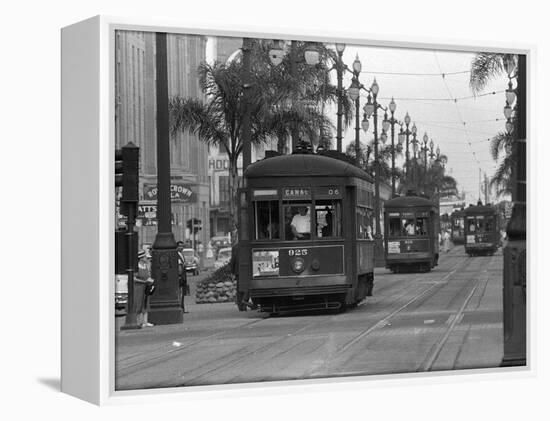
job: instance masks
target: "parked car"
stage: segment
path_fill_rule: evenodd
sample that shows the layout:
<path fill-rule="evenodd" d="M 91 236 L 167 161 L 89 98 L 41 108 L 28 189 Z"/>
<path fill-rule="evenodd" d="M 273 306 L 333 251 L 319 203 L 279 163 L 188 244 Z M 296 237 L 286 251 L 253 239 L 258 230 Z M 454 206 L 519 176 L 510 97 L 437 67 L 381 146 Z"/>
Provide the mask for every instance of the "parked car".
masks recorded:
<path fill-rule="evenodd" d="M 224 247 L 226 248 L 221 248 L 219 249 L 217 258 L 214 264 L 215 268 L 216 269 L 217 269 L 227 264 L 230 260 L 232 255 L 232 251 L 231 247 Z"/>
<path fill-rule="evenodd" d="M 115 277 L 115 316 L 122 316 L 126 315 L 128 299 L 128 279 L 127 275 L 123 275 L 117 274 Z"/>
<path fill-rule="evenodd" d="M 198 275 L 200 272 L 200 259 L 194 249 L 190 248 L 184 248 L 182 252 L 185 258 L 185 268 L 187 272 L 190 272 L 194 275 Z"/>
<path fill-rule="evenodd" d="M 223 248 L 229 247 L 231 246 L 231 242 L 229 237 L 225 236 L 215 236 L 210 239 L 210 243 L 212 247 L 214 255 L 214 258 L 217 258 L 218 251 Z"/>

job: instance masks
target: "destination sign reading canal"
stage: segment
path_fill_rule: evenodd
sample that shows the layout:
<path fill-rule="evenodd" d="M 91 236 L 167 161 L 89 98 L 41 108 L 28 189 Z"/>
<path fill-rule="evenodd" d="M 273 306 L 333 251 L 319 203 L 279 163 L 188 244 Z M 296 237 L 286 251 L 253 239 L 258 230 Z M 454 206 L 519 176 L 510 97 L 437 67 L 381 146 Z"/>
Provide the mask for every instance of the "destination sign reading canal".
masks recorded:
<path fill-rule="evenodd" d="M 287 187 L 283 188 L 283 199 L 307 199 L 311 198 L 311 191 L 309 188 L 299 187 Z"/>

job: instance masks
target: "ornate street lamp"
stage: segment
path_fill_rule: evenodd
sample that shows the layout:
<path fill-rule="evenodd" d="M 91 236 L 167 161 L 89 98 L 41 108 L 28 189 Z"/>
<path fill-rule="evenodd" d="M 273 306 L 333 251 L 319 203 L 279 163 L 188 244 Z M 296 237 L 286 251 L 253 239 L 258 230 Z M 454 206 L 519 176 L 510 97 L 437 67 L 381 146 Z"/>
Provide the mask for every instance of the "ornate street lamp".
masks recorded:
<path fill-rule="evenodd" d="M 352 66 L 353 72 L 353 77 L 351 85 L 348 89 L 348 94 L 350 98 L 355 104 L 355 118 L 356 122 L 355 133 L 355 162 L 356 166 L 360 167 L 360 130 L 362 125 L 364 128 L 364 124 L 360 124 L 360 103 L 359 99 L 362 86 L 359 81 L 359 76 L 362 69 L 362 65 L 357 54 Z"/>
<path fill-rule="evenodd" d="M 396 196 L 395 175 L 395 154 L 396 150 L 395 139 L 395 124 L 399 122 L 393 117 L 397 107 L 393 97 L 392 98 L 388 106 L 391 116 L 388 121 L 391 128 L 391 144 L 392 162 L 391 177 L 392 197 Z M 403 131 L 402 123 L 400 126 L 400 132 L 398 135 L 398 145 L 397 152 L 400 153 L 402 149 L 402 144 L 405 138 L 405 134 Z M 387 117 L 384 119 L 387 120 Z"/>
<path fill-rule="evenodd" d="M 270 62 L 275 66 L 277 66 L 281 64 L 285 56 L 284 43 L 280 40 L 274 40 L 269 53 Z M 309 65 L 313 66 L 319 64 L 320 60 L 320 56 L 319 52 L 312 43 L 307 43 L 306 47 L 304 50 L 304 61 Z M 300 62 L 296 55 L 296 41 L 291 41 L 289 54 L 290 58 L 290 74 L 292 79 L 295 79 L 297 72 L 296 64 Z M 291 127 L 292 147 L 292 152 L 298 147 L 299 135 L 297 125 L 293 123 Z M 244 59 L 244 53 L 243 55 L 243 61 Z"/>

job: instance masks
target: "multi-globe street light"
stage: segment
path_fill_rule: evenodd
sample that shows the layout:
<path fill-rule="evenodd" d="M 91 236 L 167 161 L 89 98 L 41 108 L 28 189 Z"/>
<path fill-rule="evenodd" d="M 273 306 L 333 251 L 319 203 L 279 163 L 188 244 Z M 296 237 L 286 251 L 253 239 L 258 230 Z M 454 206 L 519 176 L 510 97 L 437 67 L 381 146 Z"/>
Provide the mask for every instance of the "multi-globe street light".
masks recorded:
<path fill-rule="evenodd" d="M 296 41 L 291 41 L 289 51 L 290 75 L 293 81 L 297 75 L 297 64 L 303 62 L 311 66 L 319 65 L 320 59 L 320 54 L 317 48 L 311 43 L 307 43 L 304 52 L 303 61 L 298 56 L 297 52 Z M 285 54 L 282 41 L 275 39 L 269 51 L 269 58 L 272 65 L 277 66 L 281 64 L 284 58 Z M 297 148 L 299 139 L 298 129 L 296 124 L 291 124 L 291 138 L 292 145 L 291 150 L 293 151 Z"/>
<path fill-rule="evenodd" d="M 388 106 L 391 116 L 388 120 L 387 111 L 384 116 L 384 120 L 391 128 L 391 151 L 392 161 L 391 174 L 391 178 L 392 198 L 396 195 L 396 185 L 395 162 L 396 149 L 395 140 L 395 124 L 400 123 L 394 116 L 397 106 L 395 102 L 393 96 Z M 398 136 L 398 143 L 397 152 L 399 152 L 402 147 L 404 132 L 403 134 L 402 123 L 400 132 Z"/>

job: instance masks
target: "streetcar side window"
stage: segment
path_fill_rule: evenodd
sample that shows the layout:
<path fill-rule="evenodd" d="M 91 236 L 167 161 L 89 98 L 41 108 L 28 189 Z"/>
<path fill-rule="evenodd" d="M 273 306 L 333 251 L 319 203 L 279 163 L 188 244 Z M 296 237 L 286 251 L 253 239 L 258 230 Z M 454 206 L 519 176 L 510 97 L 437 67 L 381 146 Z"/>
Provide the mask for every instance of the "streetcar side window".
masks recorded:
<path fill-rule="evenodd" d="M 424 236 L 428 235 L 428 218 L 424 217 L 418 217 L 416 219 L 415 234 L 420 236 Z"/>
<path fill-rule="evenodd" d="M 283 204 L 284 220 L 284 240 L 307 240 L 311 239 L 311 202 L 296 202 L 286 202 Z"/>
<path fill-rule="evenodd" d="M 365 207 L 358 206 L 356 209 L 357 234 L 357 239 L 366 239 L 373 240 L 372 227 L 372 213 Z"/>
<path fill-rule="evenodd" d="M 269 201 L 259 201 L 255 202 L 255 239 L 280 239 L 279 230 L 279 214 L 278 201 L 274 200 Z"/>
<path fill-rule="evenodd" d="M 395 237 L 404 235 L 401 228 L 401 221 L 399 217 L 390 217 L 389 220 L 389 235 Z"/>
<path fill-rule="evenodd" d="M 492 217 L 490 218 L 486 218 L 485 221 L 485 231 L 490 232 L 494 230 L 494 221 Z"/>
<path fill-rule="evenodd" d="M 337 237 L 342 237 L 342 223 L 341 200 L 318 200 L 315 204 L 315 233 L 318 238 Z"/>

